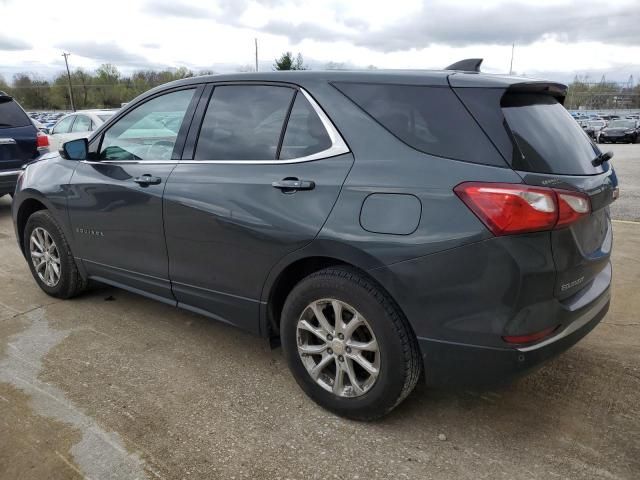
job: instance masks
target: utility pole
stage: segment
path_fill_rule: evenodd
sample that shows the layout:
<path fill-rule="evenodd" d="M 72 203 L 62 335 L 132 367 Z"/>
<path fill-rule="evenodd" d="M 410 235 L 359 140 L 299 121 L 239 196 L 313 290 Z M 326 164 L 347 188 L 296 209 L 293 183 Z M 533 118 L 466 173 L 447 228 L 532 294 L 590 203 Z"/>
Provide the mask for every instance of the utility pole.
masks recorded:
<path fill-rule="evenodd" d="M 70 54 L 71 53 L 63 53 L 62 56 L 64 57 L 65 61 L 68 78 L 68 84 L 70 98 L 71 108 L 75 113 L 75 109 L 74 102 L 72 88 L 72 81 L 71 79 L 70 72 L 67 59 Z"/>
<path fill-rule="evenodd" d="M 512 43 L 512 48 L 510 66 L 509 75 L 512 75 L 513 71 L 513 61 L 514 53 L 515 43 L 516 42 Z"/>
<path fill-rule="evenodd" d="M 256 37 L 255 40 L 255 71 L 258 72 L 258 42 Z"/>

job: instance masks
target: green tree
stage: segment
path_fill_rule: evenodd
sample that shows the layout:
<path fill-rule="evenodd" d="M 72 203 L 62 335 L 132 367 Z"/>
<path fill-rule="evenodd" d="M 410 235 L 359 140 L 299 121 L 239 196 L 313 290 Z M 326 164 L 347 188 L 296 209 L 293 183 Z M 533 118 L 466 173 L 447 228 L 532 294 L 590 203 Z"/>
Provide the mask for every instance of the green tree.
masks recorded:
<path fill-rule="evenodd" d="M 307 70 L 307 68 L 304 64 L 303 58 L 301 53 L 298 53 L 294 60 L 293 53 L 288 51 L 283 53 L 279 59 L 276 59 L 273 66 L 274 70 Z"/>

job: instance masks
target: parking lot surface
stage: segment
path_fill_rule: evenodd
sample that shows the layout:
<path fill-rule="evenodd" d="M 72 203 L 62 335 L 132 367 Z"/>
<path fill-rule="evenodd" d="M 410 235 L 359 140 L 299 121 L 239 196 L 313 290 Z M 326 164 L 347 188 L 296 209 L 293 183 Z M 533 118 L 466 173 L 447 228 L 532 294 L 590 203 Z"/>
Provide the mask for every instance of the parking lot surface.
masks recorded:
<path fill-rule="evenodd" d="M 433 390 L 421 385 L 401 406 L 381 422 L 359 423 L 336 418 L 307 399 L 288 372 L 280 350 L 271 350 L 265 341 L 208 319 L 112 288 L 96 288 L 72 301 L 58 301 L 39 291 L 16 245 L 10 218 L 10 198 L 0 198 L 0 479 L 139 479 L 224 478 L 371 479 L 375 478 L 464 479 L 499 478 L 640 479 L 640 315 L 640 224 L 632 222 L 640 217 L 640 145 L 610 147 L 616 151 L 615 164 L 622 186 L 622 198 L 613 208 L 615 237 L 613 302 L 609 314 L 599 326 L 579 344 L 534 373 L 506 387 L 484 391 Z"/>

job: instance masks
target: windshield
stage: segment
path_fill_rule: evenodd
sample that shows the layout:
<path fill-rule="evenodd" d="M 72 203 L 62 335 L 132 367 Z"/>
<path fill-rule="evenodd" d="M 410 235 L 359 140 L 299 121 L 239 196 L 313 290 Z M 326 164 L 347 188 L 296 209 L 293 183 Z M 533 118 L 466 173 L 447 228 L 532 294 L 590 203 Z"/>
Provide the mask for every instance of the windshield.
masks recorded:
<path fill-rule="evenodd" d="M 611 128 L 633 128 L 635 127 L 635 123 L 633 121 L 627 120 L 614 120 L 609 123 L 608 127 Z"/>
<path fill-rule="evenodd" d="M 591 162 L 600 152 L 598 148 L 562 105 L 552 96 L 541 94 L 507 93 L 502 99 L 501 104 L 504 116 L 513 136 L 517 148 L 519 152 L 513 156 L 513 169 L 533 172 L 572 175 L 590 175 L 604 172 L 602 166 L 594 167 Z"/>

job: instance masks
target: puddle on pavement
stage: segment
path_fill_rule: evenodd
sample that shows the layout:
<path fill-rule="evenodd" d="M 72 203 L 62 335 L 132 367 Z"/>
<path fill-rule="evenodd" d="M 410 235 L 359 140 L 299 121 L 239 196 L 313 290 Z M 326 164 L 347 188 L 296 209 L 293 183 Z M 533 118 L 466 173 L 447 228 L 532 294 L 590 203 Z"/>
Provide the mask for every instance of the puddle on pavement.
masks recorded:
<path fill-rule="evenodd" d="M 1 417 L 6 420 L 0 424 L 0 459 L 6 454 L 3 442 L 9 451 L 20 444 L 28 445 L 34 457 L 52 454 L 67 465 L 64 471 L 68 474 L 65 478 L 73 478 L 73 474 L 91 479 L 147 479 L 144 463 L 138 455 L 127 451 L 118 433 L 104 431 L 94 419 L 88 416 L 66 398 L 62 389 L 38 379 L 43 367 L 42 361 L 49 351 L 71 334 L 71 330 L 57 330 L 50 328 L 46 318 L 45 310 L 41 308 L 25 314 L 21 320 L 27 323 L 27 328 L 8 337 L 7 344 L 3 345 L 4 357 L 0 362 L 0 393 L 0 412 L 8 412 Z M 39 429 L 47 429 L 50 433 L 44 437 L 50 439 L 46 448 L 39 448 L 38 441 L 43 444 Z M 16 423 L 34 426 L 35 431 L 15 427 Z M 52 478 L 53 470 L 49 470 L 45 478 Z M 37 422 L 37 416 L 44 417 L 44 421 Z M 42 450 L 49 450 L 45 455 Z M 8 417 L 13 413 L 15 418 Z"/>

